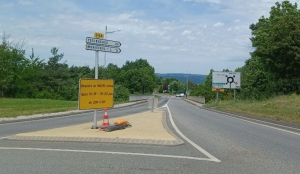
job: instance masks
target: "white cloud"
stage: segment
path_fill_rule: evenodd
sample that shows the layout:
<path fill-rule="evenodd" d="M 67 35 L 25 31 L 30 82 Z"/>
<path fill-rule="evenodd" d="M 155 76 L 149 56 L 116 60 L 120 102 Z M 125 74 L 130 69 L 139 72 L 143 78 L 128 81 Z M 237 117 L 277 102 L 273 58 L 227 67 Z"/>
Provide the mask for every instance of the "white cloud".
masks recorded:
<path fill-rule="evenodd" d="M 189 35 L 193 32 L 189 30 L 184 30 L 181 35 Z"/>
<path fill-rule="evenodd" d="M 111 33 L 107 35 L 107 39 L 121 41 L 121 54 L 107 54 L 107 63 L 112 63 L 122 66 L 126 60 L 132 61 L 139 58 L 147 59 L 151 65 L 155 67 L 156 72 L 184 72 L 189 68 L 189 73 L 208 74 L 210 69 L 221 70 L 227 68 L 233 70 L 238 67 L 244 65 L 245 60 L 249 58 L 251 48 L 249 24 L 257 22 L 261 15 L 268 15 L 271 6 L 275 4 L 276 0 L 254 0 L 248 1 L 238 0 L 222 1 L 196 0 L 192 2 L 206 2 L 211 4 L 184 3 L 184 7 L 178 4 L 169 2 L 170 7 L 166 6 L 158 6 L 154 9 L 150 8 L 152 1 L 147 2 L 143 7 L 138 7 L 133 4 L 127 6 L 120 1 L 100 1 L 103 5 L 118 4 L 118 8 L 114 6 L 103 9 L 95 8 L 98 2 L 94 1 L 94 7 L 77 4 L 73 1 L 53 1 L 39 1 L 39 6 L 23 6 L 17 11 L 4 7 L 3 2 L 0 6 L 0 16 L 0 25 L 2 30 L 0 34 L 4 31 L 14 37 L 26 38 L 27 56 L 33 47 L 36 55 L 43 59 L 50 57 L 50 48 L 57 45 L 64 54 L 64 59 L 71 65 L 81 66 L 86 64 L 93 68 L 94 64 L 94 52 L 85 50 L 85 37 L 92 36 L 95 31 L 104 33 L 106 24 L 108 27 L 108 31 L 121 30 L 120 32 Z M 24 20 L 23 15 L 25 10 L 31 17 Z M 195 5 L 199 5 L 206 10 L 199 9 L 194 10 Z M 29 9 L 32 12 L 38 11 L 35 16 L 28 13 Z M 100 64 L 103 64 L 103 55 L 100 54 Z M 183 67 L 182 62 L 186 62 L 189 66 Z M 172 14 L 171 8 L 177 9 Z M 161 10 L 164 15 L 158 14 Z M 222 27 L 227 26 L 219 29 L 212 27 Z M 185 10 L 181 14 L 180 9 Z M 169 66 L 165 66 L 167 62 Z"/>
<path fill-rule="evenodd" d="M 203 3 L 205 2 L 208 3 L 220 4 L 221 2 L 221 0 L 185 0 L 183 1 L 188 1 L 186 2 L 191 1 Z"/>
<path fill-rule="evenodd" d="M 235 19 L 234 21 L 235 23 L 240 22 L 240 19 Z"/>
<path fill-rule="evenodd" d="M 213 27 L 219 27 L 224 26 L 224 23 L 220 22 L 218 22 L 214 24 Z"/>
<path fill-rule="evenodd" d="M 20 4 L 24 6 L 29 6 L 35 4 L 31 1 L 21 0 L 19 0 L 19 4 Z"/>
<path fill-rule="evenodd" d="M 9 8 L 14 6 L 14 4 L 12 3 L 1 3 L 0 6 L 0 8 Z"/>

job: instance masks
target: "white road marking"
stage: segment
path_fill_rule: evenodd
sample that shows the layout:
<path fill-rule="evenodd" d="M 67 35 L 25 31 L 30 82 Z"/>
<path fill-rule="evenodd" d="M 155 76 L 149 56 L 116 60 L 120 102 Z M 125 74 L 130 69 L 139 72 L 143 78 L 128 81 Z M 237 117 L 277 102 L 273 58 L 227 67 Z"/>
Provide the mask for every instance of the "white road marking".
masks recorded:
<path fill-rule="evenodd" d="M 0 140 L 3 139 L 9 138 L 7 137 L 9 136 L 5 137 L 0 137 Z"/>
<path fill-rule="evenodd" d="M 247 120 L 240 118 L 239 118 L 232 116 L 224 114 L 220 114 L 223 115 L 236 119 L 246 122 L 247 122 L 259 125 L 270 128 L 278 130 L 285 132 L 287 132 L 293 134 L 300 135 L 300 133 L 295 132 L 279 128 L 267 125 L 261 124 L 263 123 L 259 123 L 252 121 Z"/>
<path fill-rule="evenodd" d="M 169 116 L 170 120 L 170 121 L 173 127 L 178 134 L 189 143 L 198 150 L 209 158 L 211 159 L 211 161 L 217 162 L 221 162 L 221 161 L 209 153 L 205 150 L 189 139 L 180 131 L 174 122 L 173 117 L 172 119 L 172 115 L 168 106 L 168 102 L 164 107 L 166 107 L 168 111 L 170 118 Z"/>
<path fill-rule="evenodd" d="M 125 155 L 139 156 L 158 157 L 167 158 L 186 159 L 204 161 L 214 161 L 216 160 L 204 158 L 191 157 L 187 156 L 163 155 L 157 154 L 136 153 L 120 152 L 103 151 L 99 151 L 81 150 L 61 149 L 56 149 L 38 148 L 27 148 L 9 147 L 0 147 L 0 150 L 23 150 L 40 151 L 44 151 L 61 152 L 65 152 L 84 153 L 89 153 L 106 154 Z"/>

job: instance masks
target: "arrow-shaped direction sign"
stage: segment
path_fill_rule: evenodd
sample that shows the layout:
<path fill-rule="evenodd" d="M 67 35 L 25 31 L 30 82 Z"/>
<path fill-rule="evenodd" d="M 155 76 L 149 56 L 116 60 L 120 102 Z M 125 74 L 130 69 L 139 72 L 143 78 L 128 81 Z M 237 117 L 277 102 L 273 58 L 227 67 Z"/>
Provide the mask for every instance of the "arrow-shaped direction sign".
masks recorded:
<path fill-rule="evenodd" d="M 100 45 L 112 47 L 120 47 L 121 45 L 122 44 L 118 41 L 115 41 L 103 39 L 101 39 L 90 37 L 86 37 L 86 43 L 89 44 Z"/>
<path fill-rule="evenodd" d="M 90 44 L 86 44 L 86 50 L 100 51 L 104 52 L 119 53 L 121 52 L 121 49 L 117 47 L 111 47 L 104 45 L 98 45 Z"/>

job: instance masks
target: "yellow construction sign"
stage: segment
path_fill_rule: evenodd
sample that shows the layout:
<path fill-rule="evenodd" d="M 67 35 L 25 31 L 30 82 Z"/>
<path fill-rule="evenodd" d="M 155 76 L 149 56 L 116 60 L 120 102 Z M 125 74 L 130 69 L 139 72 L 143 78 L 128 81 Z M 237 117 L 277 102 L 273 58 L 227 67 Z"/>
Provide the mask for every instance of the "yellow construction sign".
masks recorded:
<path fill-rule="evenodd" d="M 212 88 L 212 91 L 215 92 L 224 92 L 224 88 Z"/>
<path fill-rule="evenodd" d="M 95 109 L 106 108 L 112 108 L 114 104 L 113 105 L 114 89 L 114 80 L 110 79 L 104 79 L 106 80 L 100 79 L 80 79 L 79 86 L 79 110 Z"/>

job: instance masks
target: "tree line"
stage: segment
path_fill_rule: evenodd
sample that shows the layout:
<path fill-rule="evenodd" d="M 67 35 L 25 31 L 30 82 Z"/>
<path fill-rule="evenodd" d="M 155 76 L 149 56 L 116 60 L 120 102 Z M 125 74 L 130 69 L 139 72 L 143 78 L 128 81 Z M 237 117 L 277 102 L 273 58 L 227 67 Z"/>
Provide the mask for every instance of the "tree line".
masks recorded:
<path fill-rule="evenodd" d="M 78 100 L 79 79 L 84 78 L 94 78 L 95 69 L 87 66 L 70 66 L 63 60 L 64 54 L 59 52 L 59 48 L 53 47 L 50 51 L 51 55 L 47 62 L 34 54 L 34 49 L 32 49 L 30 56 L 26 57 L 25 51 L 23 48 L 24 42 L 19 41 L 15 43 L 15 42 L 9 40 L 9 35 L 3 33 L 2 38 L 2 42 L 0 45 L 0 97 L 19 98 L 57 99 L 62 100 Z M 110 64 L 106 67 L 98 67 L 98 75 L 99 79 L 114 79 L 115 84 L 114 95 L 114 101 L 127 101 L 130 94 L 141 94 L 152 93 L 156 85 L 155 69 L 144 59 L 141 58 L 134 61 L 126 61 L 124 65 L 121 68 L 114 64 Z"/>
<path fill-rule="evenodd" d="M 249 26 L 252 35 L 251 40 L 254 51 L 250 53 L 250 58 L 245 61 L 245 65 L 236 69 L 235 72 L 241 72 L 242 89 L 237 91 L 238 93 L 237 97 L 241 99 L 256 99 L 260 100 L 279 95 L 298 94 L 300 93 L 300 15 L 300 11 L 297 7 L 297 3 L 293 4 L 286 0 L 281 3 L 277 2 L 271 8 L 269 17 L 260 16 L 258 22 Z M 192 92 L 192 95 L 197 95 L 205 96 L 207 100 L 213 100 L 215 97 L 215 93 L 211 91 L 212 77 L 213 68 L 208 75 L 204 84 L 197 85 Z M 226 90 L 218 96 L 222 99 L 232 99 L 233 90 Z M 227 68 L 222 71 L 229 71 Z"/>

